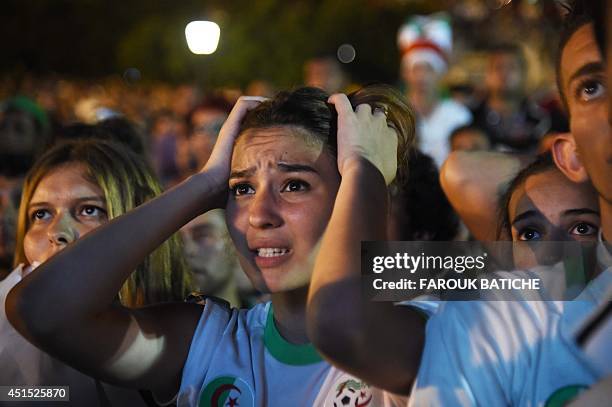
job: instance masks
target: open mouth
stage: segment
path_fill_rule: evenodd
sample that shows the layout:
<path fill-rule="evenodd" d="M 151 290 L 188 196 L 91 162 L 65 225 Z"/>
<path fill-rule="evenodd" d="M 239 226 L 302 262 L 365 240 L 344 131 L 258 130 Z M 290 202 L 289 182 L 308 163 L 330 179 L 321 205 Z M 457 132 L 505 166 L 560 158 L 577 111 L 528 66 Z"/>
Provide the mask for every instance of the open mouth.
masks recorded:
<path fill-rule="evenodd" d="M 254 251 L 257 256 L 266 258 L 277 257 L 283 256 L 289 252 L 289 248 L 259 248 Z"/>
<path fill-rule="evenodd" d="M 292 251 L 291 249 L 284 247 L 260 247 L 262 248 L 257 248 L 252 251 L 255 256 L 255 262 L 259 268 L 270 268 L 279 266 L 285 262 L 291 257 Z"/>

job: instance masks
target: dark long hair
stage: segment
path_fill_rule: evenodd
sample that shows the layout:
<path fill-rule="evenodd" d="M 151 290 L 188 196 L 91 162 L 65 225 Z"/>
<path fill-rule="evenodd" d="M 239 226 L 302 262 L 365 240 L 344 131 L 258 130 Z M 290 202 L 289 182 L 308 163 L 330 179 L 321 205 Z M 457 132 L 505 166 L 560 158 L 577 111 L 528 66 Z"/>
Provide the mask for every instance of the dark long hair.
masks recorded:
<path fill-rule="evenodd" d="M 502 240 L 502 237 L 507 237 L 510 232 L 509 204 L 513 194 L 519 187 L 523 185 L 528 178 L 534 175 L 540 174 L 549 170 L 558 170 L 553 160 L 551 152 L 547 152 L 539 155 L 536 160 L 522 170 L 516 175 L 502 194 L 499 199 L 499 209 L 497 231 L 497 236 L 498 240 Z"/>

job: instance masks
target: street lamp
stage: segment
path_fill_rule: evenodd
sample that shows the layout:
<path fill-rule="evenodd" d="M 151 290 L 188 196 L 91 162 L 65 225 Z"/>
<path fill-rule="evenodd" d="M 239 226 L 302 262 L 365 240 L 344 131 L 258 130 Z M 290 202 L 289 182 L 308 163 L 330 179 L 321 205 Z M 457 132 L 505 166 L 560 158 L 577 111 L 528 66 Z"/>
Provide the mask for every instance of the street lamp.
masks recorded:
<path fill-rule="evenodd" d="M 185 34 L 188 46 L 191 52 L 195 54 L 210 54 L 214 53 L 218 45 L 220 34 L 220 28 L 216 23 L 209 21 L 192 21 L 185 27 Z"/>

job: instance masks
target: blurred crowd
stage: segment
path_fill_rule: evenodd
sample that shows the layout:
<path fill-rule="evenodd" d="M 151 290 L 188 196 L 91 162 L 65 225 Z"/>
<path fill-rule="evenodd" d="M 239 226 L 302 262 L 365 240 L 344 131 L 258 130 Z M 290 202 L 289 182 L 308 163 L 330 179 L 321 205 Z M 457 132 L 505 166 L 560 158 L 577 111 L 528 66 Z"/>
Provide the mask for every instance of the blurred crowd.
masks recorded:
<path fill-rule="evenodd" d="M 528 72 L 550 70 L 550 62 L 527 58 L 525 43 L 491 41 L 476 52 L 465 52 L 470 19 L 458 20 L 460 35 L 453 36 L 449 17 L 443 13 L 430 16 L 410 17 L 398 31 L 397 44 L 401 56 L 397 84 L 417 114 L 417 142 L 420 156 L 411 161 L 411 174 L 430 174 L 413 176 L 394 202 L 397 220 L 391 228 L 395 239 L 467 239 L 470 235 L 455 215 L 438 182 L 438 171 L 451 151 L 464 150 L 500 151 L 533 156 L 548 150 L 552 135 L 568 131 L 568 124 L 552 79 L 540 81 L 537 93 L 528 82 Z M 16 216 L 22 179 L 40 154 L 61 140 L 92 136 L 99 131 L 90 126 L 106 127 L 109 133 L 134 147 L 144 155 L 165 187 L 174 185 L 200 169 L 206 163 L 222 124 L 240 95 L 272 97 L 276 91 L 274 84 L 255 78 L 245 89 L 231 88 L 204 89 L 194 84 L 172 84 L 141 81 L 138 70 L 130 69 L 123 76 L 89 81 L 52 76 L 48 77 L 25 75 L 18 79 L 7 77 L 0 84 L 0 212 L 0 272 L 5 276 L 12 268 Z M 202 276 L 210 272 L 200 263 L 201 248 L 228 254 L 223 241 L 222 224 L 213 213 L 186 226 L 182 234 L 188 259 L 196 275 L 196 289 L 211 285 Z M 357 88 L 336 55 L 321 54 L 304 63 L 304 85 L 322 88 L 329 93 L 344 92 Z M 221 281 L 219 290 L 234 303 L 239 303 L 236 285 L 244 292 L 250 291 L 241 273 L 232 272 L 239 277 Z M 410 212 L 418 210 L 425 215 L 419 225 Z M 417 205 L 420 196 L 434 206 Z M 227 264 L 220 269 L 237 269 L 236 264 Z M 231 280 L 232 288 L 227 291 L 226 283 Z"/>
<path fill-rule="evenodd" d="M 120 400 L 117 405 L 205 404 L 224 395 L 232 406 L 255 389 L 259 405 L 288 405 L 287 401 L 320 399 L 387 401 L 409 395 L 411 405 L 545 405 L 562 405 L 595 383 L 610 384 L 609 321 L 611 253 L 606 236 L 610 228 L 610 121 L 604 45 L 596 39 L 590 4 L 572 11 L 560 40 L 538 23 L 534 2 L 521 2 L 523 41 L 508 35 L 494 36 L 478 3 L 465 0 L 461 13 L 409 16 L 397 32 L 398 74 L 394 86 L 354 83 L 340 54 L 317 54 L 303 64 L 303 81 L 287 92 L 257 77 L 246 87 L 203 88 L 195 83 L 174 84 L 143 81 L 139 71 L 131 67 L 120 77 L 93 80 L 27 75 L 0 81 L 0 338 L 1 384 L 70 383 L 73 400 L 89 406 L 91 400 Z M 531 294 L 511 289 L 514 301 L 446 301 L 444 290 L 404 303 L 367 302 L 358 283 L 360 241 L 385 239 L 399 241 L 479 241 L 486 247 L 494 241 L 514 241 L 501 266 L 516 276 L 550 272 L 560 263 L 568 274 L 552 273 L 554 282 L 583 301 L 532 301 Z M 584 264 L 533 242 L 581 242 L 596 248 Z M 564 332 L 569 324 L 583 324 L 581 334 Z M 556 61 L 549 46 L 551 42 L 562 44 Z M 103 382 L 107 381 L 144 390 L 125 390 Z M 97 232 L 64 249 L 101 225 Z M 607 331 L 587 326 L 606 323 Z"/>

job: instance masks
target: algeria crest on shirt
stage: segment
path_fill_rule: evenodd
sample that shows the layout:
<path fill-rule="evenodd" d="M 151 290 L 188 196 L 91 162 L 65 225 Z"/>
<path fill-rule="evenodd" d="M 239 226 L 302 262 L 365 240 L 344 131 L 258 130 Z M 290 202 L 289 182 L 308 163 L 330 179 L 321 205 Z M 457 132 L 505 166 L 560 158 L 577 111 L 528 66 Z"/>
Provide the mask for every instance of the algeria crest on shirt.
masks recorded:
<path fill-rule="evenodd" d="M 337 380 L 333 390 L 329 394 L 326 400 L 325 406 L 342 407 L 348 406 L 355 407 L 364 407 L 370 405 L 372 398 L 372 393 L 369 385 L 354 378 L 348 378 L 345 376 Z"/>
<path fill-rule="evenodd" d="M 243 380 L 239 378 L 231 376 L 220 376 L 209 382 L 201 392 L 198 405 L 201 407 L 254 407 L 254 398 L 253 393 L 249 385 Z"/>
<path fill-rule="evenodd" d="M 569 385 L 558 389 L 547 399 L 544 407 L 562 407 L 566 405 L 573 399 L 577 397 L 581 393 L 589 388 L 588 386 L 584 385 L 577 384 L 575 385 Z"/>

